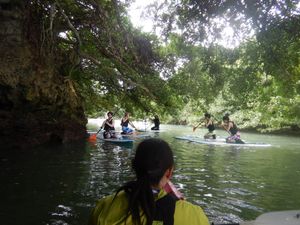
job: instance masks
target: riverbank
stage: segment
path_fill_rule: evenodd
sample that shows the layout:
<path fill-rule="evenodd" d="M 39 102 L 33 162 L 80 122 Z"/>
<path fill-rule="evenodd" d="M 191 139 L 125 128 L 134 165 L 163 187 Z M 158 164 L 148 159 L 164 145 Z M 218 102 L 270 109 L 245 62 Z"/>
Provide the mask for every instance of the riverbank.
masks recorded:
<path fill-rule="evenodd" d="M 259 128 L 243 128 L 239 130 L 243 131 L 241 132 L 256 133 L 266 134 L 275 135 L 281 135 L 296 136 L 300 136 L 300 130 L 298 127 L 297 129 L 293 128 L 284 128 L 276 130 L 267 130 Z"/>
<path fill-rule="evenodd" d="M 273 130 L 271 128 L 255 127 L 257 128 L 251 127 L 240 128 L 240 132 L 245 132 L 257 134 L 263 134 L 278 135 L 299 136 L 300 136 L 300 129 L 297 125 L 292 127 L 287 127 L 279 129 Z M 106 118 L 92 118 L 88 119 L 87 129 L 90 130 L 95 130 L 99 129 L 105 119 Z M 148 129 L 151 127 L 152 123 L 151 121 L 137 120 L 139 121 L 133 121 L 134 124 L 140 129 Z M 193 127 L 193 124 L 187 123 L 187 121 L 182 121 L 177 123 L 173 121 L 165 124 L 171 125 L 175 125 L 188 126 Z M 117 129 L 120 125 L 120 119 L 115 119 L 115 125 Z M 217 130 L 223 130 L 223 128 L 219 127 L 218 126 Z"/>

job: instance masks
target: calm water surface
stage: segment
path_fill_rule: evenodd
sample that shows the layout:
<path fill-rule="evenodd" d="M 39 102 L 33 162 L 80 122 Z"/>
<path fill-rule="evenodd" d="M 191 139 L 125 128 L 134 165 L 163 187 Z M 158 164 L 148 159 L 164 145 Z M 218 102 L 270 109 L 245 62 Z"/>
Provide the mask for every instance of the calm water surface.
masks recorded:
<path fill-rule="evenodd" d="M 173 139 L 174 136 L 185 135 L 203 135 L 206 131 L 200 129 L 195 133 L 191 133 L 191 127 L 179 126 L 162 126 L 162 133 L 150 133 L 154 137 L 159 137 L 169 142 L 174 151 L 176 166 L 173 182 L 184 194 L 187 200 L 199 205 L 204 209 L 211 222 L 237 222 L 243 220 L 252 220 L 262 213 L 270 211 L 300 209 L 300 137 L 295 137 L 242 133 L 242 138 L 251 142 L 263 142 L 272 144 L 272 147 L 257 148 L 249 147 L 211 146 Z M 69 145 L 57 146 L 49 146 L 32 149 L 14 151 L 0 150 L 0 175 L 1 183 L 0 190 L 1 194 L 0 209 L 1 225 L 35 224 L 40 225 L 77 225 L 86 224 L 91 209 L 97 199 L 111 193 L 122 184 L 133 177 L 130 167 L 130 161 L 133 156 L 137 141 L 132 145 L 120 145 L 98 142 L 94 143 L 82 142 Z M 225 132 L 219 130 L 218 135 L 226 136 Z"/>

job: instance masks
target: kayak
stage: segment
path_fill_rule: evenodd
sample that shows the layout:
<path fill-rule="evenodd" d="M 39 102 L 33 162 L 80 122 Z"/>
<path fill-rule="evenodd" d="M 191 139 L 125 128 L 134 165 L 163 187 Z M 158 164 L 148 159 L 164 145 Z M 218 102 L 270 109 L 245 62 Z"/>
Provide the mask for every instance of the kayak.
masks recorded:
<path fill-rule="evenodd" d="M 273 212 L 265 213 L 259 216 L 253 221 L 241 222 L 240 225 L 299 225 L 300 223 L 300 210 L 289 210 L 287 211 L 277 211 Z M 214 224 L 217 225 L 223 225 L 221 224 Z"/>
<path fill-rule="evenodd" d="M 229 223 L 231 224 L 225 223 L 227 224 L 211 223 L 214 225 L 299 225 L 300 223 L 300 210 L 289 210 L 287 211 L 277 211 L 273 212 L 265 213 L 259 216 L 253 221 L 245 221 L 238 223 Z"/>
<path fill-rule="evenodd" d="M 283 211 L 271 212 L 263 214 L 256 218 L 256 219 L 253 224 L 254 225 L 278 225 L 299 225 L 300 223 L 300 210 L 290 210 L 286 211 Z"/>
<path fill-rule="evenodd" d="M 204 139 L 199 137 L 193 136 L 178 136 L 173 138 L 176 138 L 174 139 L 184 140 L 197 143 L 211 145 L 225 146 L 229 146 L 248 147 L 270 147 L 271 145 L 272 144 L 262 143 L 253 143 L 249 142 L 241 143 L 232 143 L 226 142 L 226 140 L 222 138 L 223 139 Z"/>

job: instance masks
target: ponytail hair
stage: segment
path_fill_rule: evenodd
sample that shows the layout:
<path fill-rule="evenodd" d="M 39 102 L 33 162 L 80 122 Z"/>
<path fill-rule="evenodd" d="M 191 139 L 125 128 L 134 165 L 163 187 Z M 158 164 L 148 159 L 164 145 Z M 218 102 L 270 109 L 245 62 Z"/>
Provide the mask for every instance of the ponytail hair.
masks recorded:
<path fill-rule="evenodd" d="M 146 217 L 146 225 L 151 225 L 153 221 L 155 210 L 155 201 L 152 189 L 152 186 L 157 186 L 164 175 L 167 169 L 172 168 L 174 163 L 172 151 L 168 143 L 160 139 L 151 138 L 143 141 L 137 146 L 135 157 L 132 161 L 132 168 L 136 175 L 136 180 L 127 183 L 118 190 L 117 193 L 124 190 L 128 197 L 128 209 L 127 214 L 124 220 L 126 220 L 131 214 L 134 225 L 141 225 L 141 214 L 140 209 L 142 209 L 143 213 Z"/>

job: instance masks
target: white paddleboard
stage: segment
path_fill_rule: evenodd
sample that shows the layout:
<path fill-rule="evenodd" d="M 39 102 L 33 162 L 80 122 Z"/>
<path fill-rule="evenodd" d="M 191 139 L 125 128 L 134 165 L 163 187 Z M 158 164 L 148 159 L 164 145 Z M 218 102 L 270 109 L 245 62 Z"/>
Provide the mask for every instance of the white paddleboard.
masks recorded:
<path fill-rule="evenodd" d="M 137 138 L 150 137 L 150 135 L 146 134 L 121 134 L 121 136 L 128 137 Z"/>
<path fill-rule="evenodd" d="M 229 143 L 224 140 L 226 139 L 202 139 L 198 137 L 198 138 L 194 136 L 178 136 L 173 138 L 176 138 L 174 139 L 184 140 L 197 143 L 212 145 L 225 146 L 231 146 L 250 147 L 269 147 L 272 145 L 265 143 L 250 143 L 245 142 L 244 144 L 240 143 Z"/>
<path fill-rule="evenodd" d="M 99 140 L 107 142 L 118 143 L 131 143 L 135 141 L 133 139 L 117 138 L 112 138 L 106 139 L 98 137 L 97 137 Z"/>

